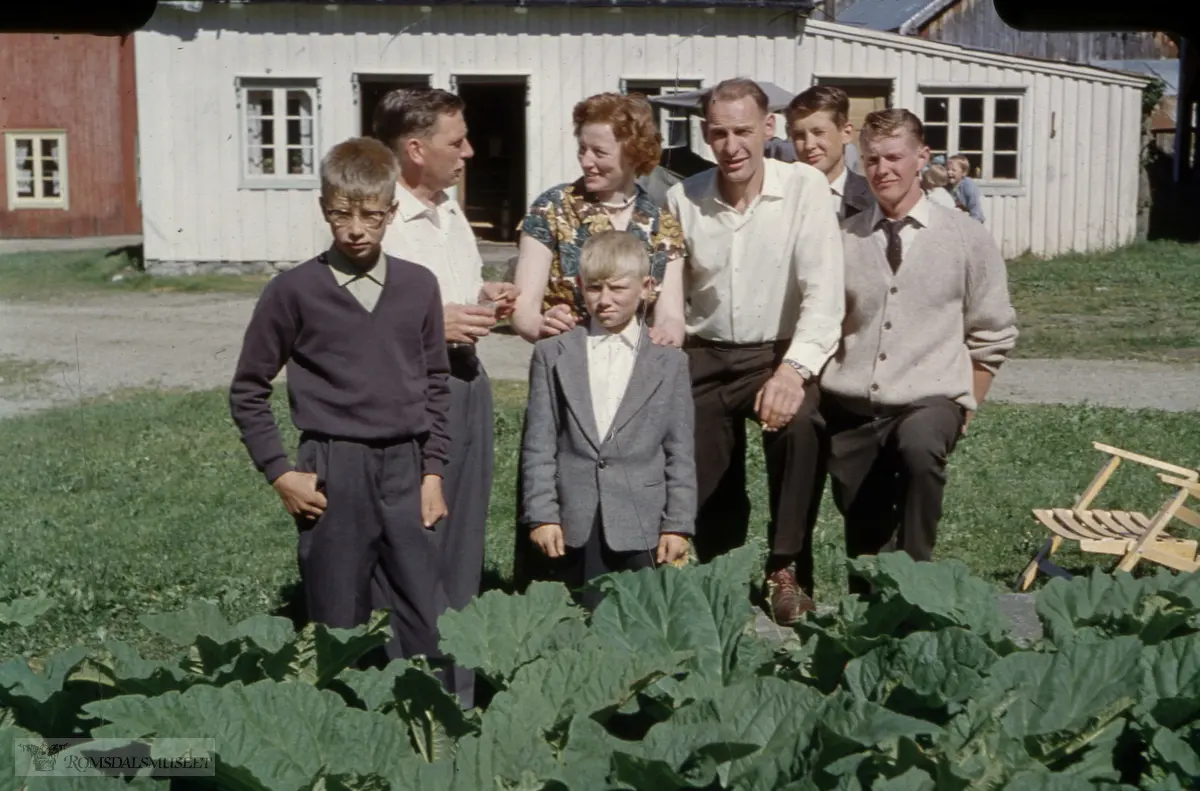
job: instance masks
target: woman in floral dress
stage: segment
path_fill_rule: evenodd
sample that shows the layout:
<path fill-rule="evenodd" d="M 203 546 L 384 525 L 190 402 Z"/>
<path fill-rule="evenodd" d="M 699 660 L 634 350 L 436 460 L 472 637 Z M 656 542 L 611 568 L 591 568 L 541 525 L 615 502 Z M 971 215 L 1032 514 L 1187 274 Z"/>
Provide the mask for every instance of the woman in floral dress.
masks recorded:
<path fill-rule="evenodd" d="M 660 208 L 635 179 L 654 170 L 661 154 L 661 138 L 649 103 L 643 96 L 601 93 L 576 104 L 572 115 L 578 145 L 578 159 L 583 174 L 577 181 L 550 188 L 534 201 L 520 227 L 519 255 L 515 280 L 520 292 L 511 321 L 516 332 L 530 342 L 568 331 L 586 314 L 577 282 L 581 248 L 592 233 L 613 229 L 631 232 L 643 241 L 651 258 L 651 274 L 657 283 L 648 312 L 651 339 L 658 343 L 681 346 L 684 334 L 682 267 L 686 250 L 679 222 L 664 208 Z"/>

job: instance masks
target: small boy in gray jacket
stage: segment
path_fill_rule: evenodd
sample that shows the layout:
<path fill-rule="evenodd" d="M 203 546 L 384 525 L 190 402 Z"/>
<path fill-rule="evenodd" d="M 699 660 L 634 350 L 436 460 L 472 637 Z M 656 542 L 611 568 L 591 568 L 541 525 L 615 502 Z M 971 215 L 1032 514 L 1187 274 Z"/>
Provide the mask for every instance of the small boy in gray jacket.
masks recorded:
<path fill-rule="evenodd" d="M 574 590 L 603 574 L 685 561 L 696 509 L 692 392 L 686 355 L 678 349 L 651 343 L 639 310 L 653 283 L 643 242 L 632 234 L 610 230 L 592 236 L 582 250 L 579 278 L 590 320 L 566 333 L 537 342 L 533 354 L 521 457 L 524 486 L 521 526 L 531 531 L 531 542 L 557 566 L 552 576 Z M 581 594 L 580 603 L 592 610 L 599 602 L 598 593 L 589 590 Z"/>

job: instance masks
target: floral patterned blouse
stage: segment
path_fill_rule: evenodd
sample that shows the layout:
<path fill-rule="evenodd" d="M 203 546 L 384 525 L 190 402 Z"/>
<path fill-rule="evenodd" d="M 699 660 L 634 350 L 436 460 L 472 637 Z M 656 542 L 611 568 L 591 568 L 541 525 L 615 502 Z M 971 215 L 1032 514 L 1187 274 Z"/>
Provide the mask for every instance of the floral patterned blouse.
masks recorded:
<path fill-rule="evenodd" d="M 584 315 L 586 310 L 581 293 L 576 284 L 582 248 L 591 234 L 614 229 L 609 216 L 594 196 L 587 192 L 582 179 L 573 183 L 560 185 L 546 191 L 533 202 L 519 229 L 548 247 L 553 253 L 549 279 L 542 307 L 543 312 L 558 304 L 569 304 L 578 315 Z M 661 285 L 668 262 L 685 257 L 686 247 L 679 222 L 669 211 L 658 206 L 644 189 L 638 184 L 632 216 L 626 230 L 641 238 L 650 256 L 652 278 Z M 650 300 L 657 296 L 657 287 Z"/>

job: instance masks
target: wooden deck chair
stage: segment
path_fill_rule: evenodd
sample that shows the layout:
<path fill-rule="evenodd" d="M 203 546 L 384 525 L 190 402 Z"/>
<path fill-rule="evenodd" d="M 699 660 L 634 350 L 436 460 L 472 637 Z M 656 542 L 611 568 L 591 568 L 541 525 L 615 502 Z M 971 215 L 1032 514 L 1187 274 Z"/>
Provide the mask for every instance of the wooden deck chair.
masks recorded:
<path fill-rule="evenodd" d="M 1018 590 L 1028 590 L 1039 570 L 1051 576 L 1071 577 L 1069 573 L 1048 560 L 1066 541 L 1076 542 L 1082 551 L 1121 556 L 1116 569 L 1129 571 L 1143 558 L 1177 570 L 1190 571 L 1200 570 L 1200 561 L 1197 557 L 1197 541 L 1172 537 L 1165 530 L 1174 518 L 1194 528 L 1200 528 L 1200 514 L 1184 505 L 1191 496 L 1200 499 L 1200 472 L 1100 443 L 1093 443 L 1096 449 L 1110 457 L 1072 509 L 1033 509 L 1033 516 L 1053 534 L 1019 575 L 1014 586 Z M 1090 508 L 1123 460 L 1143 465 L 1160 471 L 1158 477 L 1175 491 L 1152 518 L 1134 511 L 1113 511 Z"/>

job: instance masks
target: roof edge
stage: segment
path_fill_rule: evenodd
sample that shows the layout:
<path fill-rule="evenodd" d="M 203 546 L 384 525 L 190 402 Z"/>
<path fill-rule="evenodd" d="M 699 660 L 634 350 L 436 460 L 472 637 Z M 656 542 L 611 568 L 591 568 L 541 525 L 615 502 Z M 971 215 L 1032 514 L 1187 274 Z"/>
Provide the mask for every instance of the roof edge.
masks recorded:
<path fill-rule="evenodd" d="M 915 35 L 930 21 L 951 6 L 955 4 L 960 0 L 932 0 L 920 10 L 903 23 L 898 30 L 899 35 Z"/>
<path fill-rule="evenodd" d="M 805 29 L 845 40 L 879 44 L 893 49 L 946 56 L 957 56 L 988 65 L 1011 68 L 1016 67 L 1052 75 L 1078 78 L 1082 76 L 1112 84 L 1143 89 L 1151 82 L 1150 78 L 1123 73 L 1088 65 L 1023 56 L 1003 54 L 981 49 L 933 41 L 923 38 L 902 35 L 833 22 L 822 21 L 809 18 L 805 23 Z"/>

